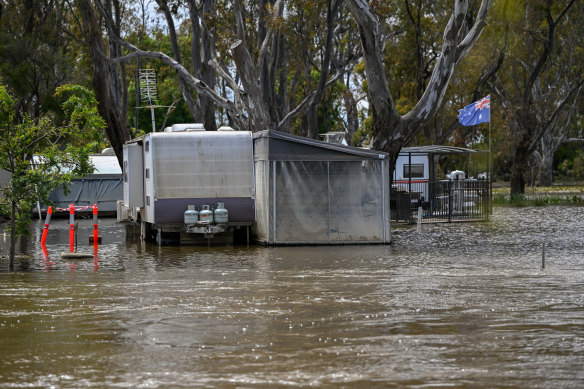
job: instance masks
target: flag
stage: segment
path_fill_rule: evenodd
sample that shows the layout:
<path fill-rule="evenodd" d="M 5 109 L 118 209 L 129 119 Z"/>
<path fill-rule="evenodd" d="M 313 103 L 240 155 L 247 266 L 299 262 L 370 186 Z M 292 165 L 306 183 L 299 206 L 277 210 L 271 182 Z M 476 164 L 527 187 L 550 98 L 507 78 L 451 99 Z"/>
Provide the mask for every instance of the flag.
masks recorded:
<path fill-rule="evenodd" d="M 480 100 L 473 103 L 459 110 L 459 114 L 458 117 L 459 121 L 462 126 L 468 126 L 475 125 L 481 123 L 490 121 L 490 94 Z"/>

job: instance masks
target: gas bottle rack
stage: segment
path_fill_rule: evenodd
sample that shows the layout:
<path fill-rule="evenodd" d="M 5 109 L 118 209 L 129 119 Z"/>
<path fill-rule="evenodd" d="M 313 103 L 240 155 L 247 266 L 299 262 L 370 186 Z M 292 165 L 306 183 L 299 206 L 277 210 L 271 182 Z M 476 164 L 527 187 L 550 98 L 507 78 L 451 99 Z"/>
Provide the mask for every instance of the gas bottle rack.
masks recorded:
<path fill-rule="evenodd" d="M 224 208 L 224 203 L 218 202 L 214 210 L 213 211 L 209 205 L 203 205 L 201 210 L 197 211 L 194 205 L 189 205 L 187 210 L 184 213 L 184 220 L 186 233 L 203 234 L 205 238 L 211 238 L 216 234 L 225 232 L 228 227 L 228 210 Z"/>

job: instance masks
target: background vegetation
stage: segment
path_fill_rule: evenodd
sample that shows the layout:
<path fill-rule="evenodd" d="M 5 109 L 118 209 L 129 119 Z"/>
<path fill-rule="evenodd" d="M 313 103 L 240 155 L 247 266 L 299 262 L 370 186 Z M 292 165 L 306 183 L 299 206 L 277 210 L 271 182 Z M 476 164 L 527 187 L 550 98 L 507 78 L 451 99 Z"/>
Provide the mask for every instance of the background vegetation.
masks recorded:
<path fill-rule="evenodd" d="M 370 3 L 360 0 L 130 0 L 28 0 L 22 1 L 0 0 L 0 80 L 15 98 L 14 122 L 48 117 L 59 122 L 66 115 L 54 93 L 59 86 L 74 83 L 96 91 L 99 110 L 107 125 L 104 129 L 89 128 L 60 140 L 89 145 L 96 152 L 109 143 L 120 157 L 122 145 L 127 139 L 153 130 L 150 107 L 154 107 L 156 131 L 180 122 L 203 122 L 209 131 L 223 125 L 252 130 L 276 129 L 315 138 L 328 131 L 343 131 L 349 144 L 369 146 L 393 153 L 404 145 L 445 144 L 484 149 L 488 148 L 488 124 L 462 128 L 457 121 L 458 109 L 490 93 L 491 97 L 491 124 L 494 171 L 499 179 L 511 180 L 514 193 L 525 193 L 525 185 L 549 185 L 555 180 L 584 180 L 583 121 L 584 3 L 573 0 L 469 0 L 462 3 L 469 8 L 457 18 L 453 0 L 391 0 Z M 431 105 L 432 112 L 423 120 L 403 124 L 433 87 L 432 73 L 449 54 L 444 50 L 450 21 L 455 21 L 455 47 L 460 51 L 464 40 L 479 23 L 482 33 L 469 51 L 453 59 L 455 67 L 447 74 L 442 96 Z M 364 58 L 365 32 L 375 33 L 376 50 L 388 91 L 378 91 L 379 84 L 370 85 L 371 70 Z M 153 69 L 156 74 L 156 98 L 150 101 L 140 94 L 139 69 Z M 372 103 L 371 94 L 387 93 L 387 121 Z M 374 16 L 364 21 L 358 7 L 365 8 Z M 484 27 L 480 22 L 483 6 L 489 8 Z"/>

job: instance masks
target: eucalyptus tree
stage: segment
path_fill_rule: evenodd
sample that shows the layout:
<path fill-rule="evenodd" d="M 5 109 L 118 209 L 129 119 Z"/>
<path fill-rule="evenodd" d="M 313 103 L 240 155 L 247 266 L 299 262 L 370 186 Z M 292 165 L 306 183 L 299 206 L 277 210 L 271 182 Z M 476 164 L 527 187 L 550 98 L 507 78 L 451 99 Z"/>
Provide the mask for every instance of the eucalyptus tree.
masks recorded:
<path fill-rule="evenodd" d="M 0 1 L 0 76 L 2 82 L 12 90 L 15 101 L 15 111 L 17 118 L 22 119 L 25 115 L 36 119 L 57 106 L 52 95 L 56 87 L 65 82 L 82 82 L 77 65 L 71 55 L 76 52 L 76 43 L 63 34 L 62 27 L 67 21 L 62 9 L 56 6 L 55 2 L 42 0 L 24 1 Z"/>
<path fill-rule="evenodd" d="M 172 53 L 146 50 L 138 47 L 127 40 L 113 26 L 114 22 L 100 0 L 96 0 L 95 4 L 107 27 L 108 39 L 124 47 L 126 54 L 119 57 L 108 55 L 99 48 L 99 43 L 94 39 L 91 45 L 92 58 L 99 63 L 96 53 L 110 64 L 126 63 L 136 58 L 158 60 L 175 70 L 182 85 L 182 93 L 186 101 L 194 89 L 198 101 L 205 98 L 227 114 L 231 123 L 238 128 L 254 131 L 265 129 L 287 129 L 291 119 L 304 110 L 309 104 L 317 105 L 322 98 L 322 91 L 336 82 L 344 72 L 345 67 L 335 64 L 334 73 L 330 72 L 330 50 L 324 50 L 324 60 L 310 63 L 314 67 L 319 66 L 320 81 L 299 101 L 294 101 L 290 93 L 288 60 L 298 54 L 287 50 L 291 38 L 283 34 L 288 15 L 284 11 L 286 4 L 284 0 L 257 3 L 238 0 L 214 3 L 206 0 L 201 3 L 189 0 L 188 7 L 192 34 L 201 34 L 207 36 L 196 49 L 196 37 L 192 37 L 191 63 L 196 64 L 199 60 L 198 54 L 203 53 L 200 57 L 200 71 L 190 67 L 179 46 L 172 44 Z M 173 18 L 180 13 L 185 14 L 183 4 L 158 0 L 158 4 L 172 30 Z M 327 39 L 332 42 L 335 14 L 341 2 L 330 0 Z M 89 13 L 96 13 L 87 0 L 78 0 L 87 10 L 83 20 L 89 20 Z M 215 74 L 221 81 L 221 85 L 228 88 L 230 92 L 224 92 L 215 84 Z M 180 43 L 180 37 L 171 33 L 171 39 Z M 205 111 L 212 111 L 213 106 L 208 106 Z"/>
<path fill-rule="evenodd" d="M 478 39 L 486 23 L 487 13 L 492 1 L 483 0 L 474 18 L 468 18 L 469 0 L 455 1 L 443 33 L 442 44 L 423 93 L 414 106 L 407 113 L 401 114 L 396 110 L 396 104 L 389 87 L 390 83 L 388 79 L 383 55 L 386 42 L 386 21 L 391 21 L 391 10 L 376 9 L 365 0 L 344 0 L 358 25 L 363 52 L 370 108 L 372 113 L 372 145 L 374 149 L 389 152 L 392 169 L 402 147 L 408 143 L 435 114 L 441 104 L 447 88 L 456 67 L 468 53 Z"/>
<path fill-rule="evenodd" d="M 571 29 L 581 27 L 582 13 L 582 4 L 576 0 L 536 0 L 528 2 L 509 2 L 508 30 L 510 35 L 508 49 L 505 45 L 501 51 L 505 60 L 498 69 L 487 81 L 507 119 L 509 130 L 509 161 L 511 176 L 511 195 L 514 196 L 525 192 L 528 162 L 540 144 L 546 132 L 566 127 L 572 104 L 584 85 L 581 48 L 577 50 L 574 44 L 581 46 L 581 33 L 572 34 L 572 44 L 564 47 L 562 37 L 569 37 Z"/>
<path fill-rule="evenodd" d="M 553 168 L 554 154 L 561 144 L 566 140 L 576 124 L 580 107 L 584 101 L 584 84 L 577 81 L 580 75 L 584 75 L 584 42 L 582 38 L 584 34 L 584 25 L 578 21 L 584 16 L 584 8 L 575 4 L 573 9 L 567 17 L 571 20 L 559 31 L 556 40 L 557 54 L 550 59 L 549 69 L 542 75 L 542 79 L 537 84 L 538 94 L 544 96 L 537 108 L 539 118 L 548 117 L 554 117 L 553 121 L 543 121 L 546 126 L 534 154 L 539 165 L 539 172 L 538 185 L 549 186 L 553 184 Z M 549 103 L 551 95 L 551 100 L 557 100 L 559 94 L 575 87 L 573 100 L 567 104 L 554 116 L 555 105 Z"/>
<path fill-rule="evenodd" d="M 107 1 L 107 8 L 98 0 L 103 17 L 109 21 L 108 26 L 109 39 L 105 41 L 102 32 L 102 23 L 95 10 L 90 0 L 75 0 L 76 9 L 72 11 L 74 15 L 79 15 L 79 24 L 80 38 L 84 45 L 88 48 L 93 71 L 93 85 L 99 105 L 99 112 L 106 122 L 106 133 L 120 165 L 122 167 L 123 145 L 131 138 L 127 125 L 127 86 L 123 62 L 118 68 L 118 63 L 112 61 L 112 58 L 119 58 L 121 51 L 121 44 L 116 40 L 110 38 L 121 32 L 123 5 L 117 0 Z"/>

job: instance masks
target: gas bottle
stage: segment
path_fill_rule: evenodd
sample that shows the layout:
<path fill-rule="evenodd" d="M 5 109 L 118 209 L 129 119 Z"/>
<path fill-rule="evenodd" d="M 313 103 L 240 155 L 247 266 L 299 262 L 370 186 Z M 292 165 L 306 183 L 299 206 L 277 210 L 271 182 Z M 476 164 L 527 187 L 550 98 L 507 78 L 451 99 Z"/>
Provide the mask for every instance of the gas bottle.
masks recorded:
<path fill-rule="evenodd" d="M 195 208 L 195 205 L 188 205 L 188 209 L 184 212 L 184 223 L 188 225 L 193 225 L 197 223 L 198 221 L 198 212 Z"/>
<path fill-rule="evenodd" d="M 199 213 L 199 221 L 200 223 L 209 224 L 213 224 L 213 211 L 210 210 L 210 206 L 208 205 L 204 205 L 203 204 L 202 209 Z"/>
<path fill-rule="evenodd" d="M 216 224 L 226 224 L 228 221 L 228 210 L 224 208 L 224 203 L 222 202 L 217 202 L 217 207 L 214 211 L 214 220 Z"/>

